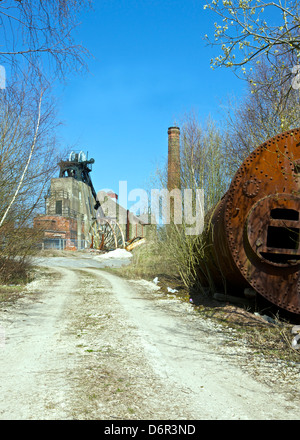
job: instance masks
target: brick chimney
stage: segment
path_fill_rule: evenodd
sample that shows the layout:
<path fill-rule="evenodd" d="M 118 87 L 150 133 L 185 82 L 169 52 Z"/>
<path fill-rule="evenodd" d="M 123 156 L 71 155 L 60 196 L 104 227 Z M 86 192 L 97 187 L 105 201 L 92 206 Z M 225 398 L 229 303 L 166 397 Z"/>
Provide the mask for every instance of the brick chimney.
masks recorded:
<path fill-rule="evenodd" d="M 170 191 L 175 188 L 180 188 L 180 128 L 175 126 L 168 129 L 168 190 Z"/>

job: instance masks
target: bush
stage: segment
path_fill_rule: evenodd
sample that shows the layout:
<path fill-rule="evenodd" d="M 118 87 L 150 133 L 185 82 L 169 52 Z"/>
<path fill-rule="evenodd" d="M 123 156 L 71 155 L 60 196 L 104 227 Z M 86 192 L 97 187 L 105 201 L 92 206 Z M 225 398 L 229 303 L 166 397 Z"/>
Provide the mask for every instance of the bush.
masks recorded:
<path fill-rule="evenodd" d="M 28 281 L 30 273 L 32 268 L 30 260 L 28 257 L 19 259 L 17 258 L 4 257 L 0 257 L 0 284 L 24 284 Z"/>

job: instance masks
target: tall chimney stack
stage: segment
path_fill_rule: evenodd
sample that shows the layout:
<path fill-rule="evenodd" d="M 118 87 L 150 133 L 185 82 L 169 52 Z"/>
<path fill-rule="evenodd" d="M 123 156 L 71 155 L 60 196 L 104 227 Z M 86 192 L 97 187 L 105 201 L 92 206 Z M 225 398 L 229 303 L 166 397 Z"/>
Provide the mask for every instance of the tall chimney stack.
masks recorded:
<path fill-rule="evenodd" d="M 175 127 L 169 127 L 168 132 L 168 190 L 170 191 L 175 188 L 180 188 L 180 131 L 179 127 L 173 126 Z"/>

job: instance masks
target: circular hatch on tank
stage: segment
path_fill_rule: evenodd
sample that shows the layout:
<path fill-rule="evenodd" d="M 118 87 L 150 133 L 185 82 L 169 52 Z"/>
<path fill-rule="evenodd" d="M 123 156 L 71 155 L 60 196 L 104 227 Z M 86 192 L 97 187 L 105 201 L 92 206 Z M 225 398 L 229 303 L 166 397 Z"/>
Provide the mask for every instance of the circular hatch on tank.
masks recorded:
<path fill-rule="evenodd" d="M 279 194 L 271 195 L 259 200 L 252 208 L 247 218 L 246 227 L 246 233 L 248 242 L 253 252 L 260 260 L 273 266 L 282 267 L 290 267 L 300 264 L 300 242 L 299 238 L 300 234 L 300 201 L 299 197 L 293 195 Z"/>

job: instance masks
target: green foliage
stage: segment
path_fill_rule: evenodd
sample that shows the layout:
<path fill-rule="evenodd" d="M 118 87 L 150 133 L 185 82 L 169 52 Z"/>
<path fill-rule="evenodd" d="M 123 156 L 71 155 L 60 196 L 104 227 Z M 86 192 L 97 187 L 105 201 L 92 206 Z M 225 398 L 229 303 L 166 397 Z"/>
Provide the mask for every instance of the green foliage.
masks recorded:
<path fill-rule="evenodd" d="M 290 2 L 279 0 L 271 2 L 264 2 L 260 0 L 214 0 L 204 6 L 204 9 L 209 9 L 219 17 L 221 21 L 215 22 L 214 37 L 212 42 L 206 34 L 206 39 L 213 44 L 220 45 L 222 53 L 210 61 L 213 68 L 221 66 L 232 67 L 241 67 L 243 74 L 246 74 L 246 66 L 251 62 L 260 62 L 261 55 L 265 56 L 272 64 L 279 54 L 289 53 L 294 55 L 294 65 L 300 54 L 300 38 L 298 30 L 300 22 L 299 13 L 299 2 L 294 0 Z"/>

